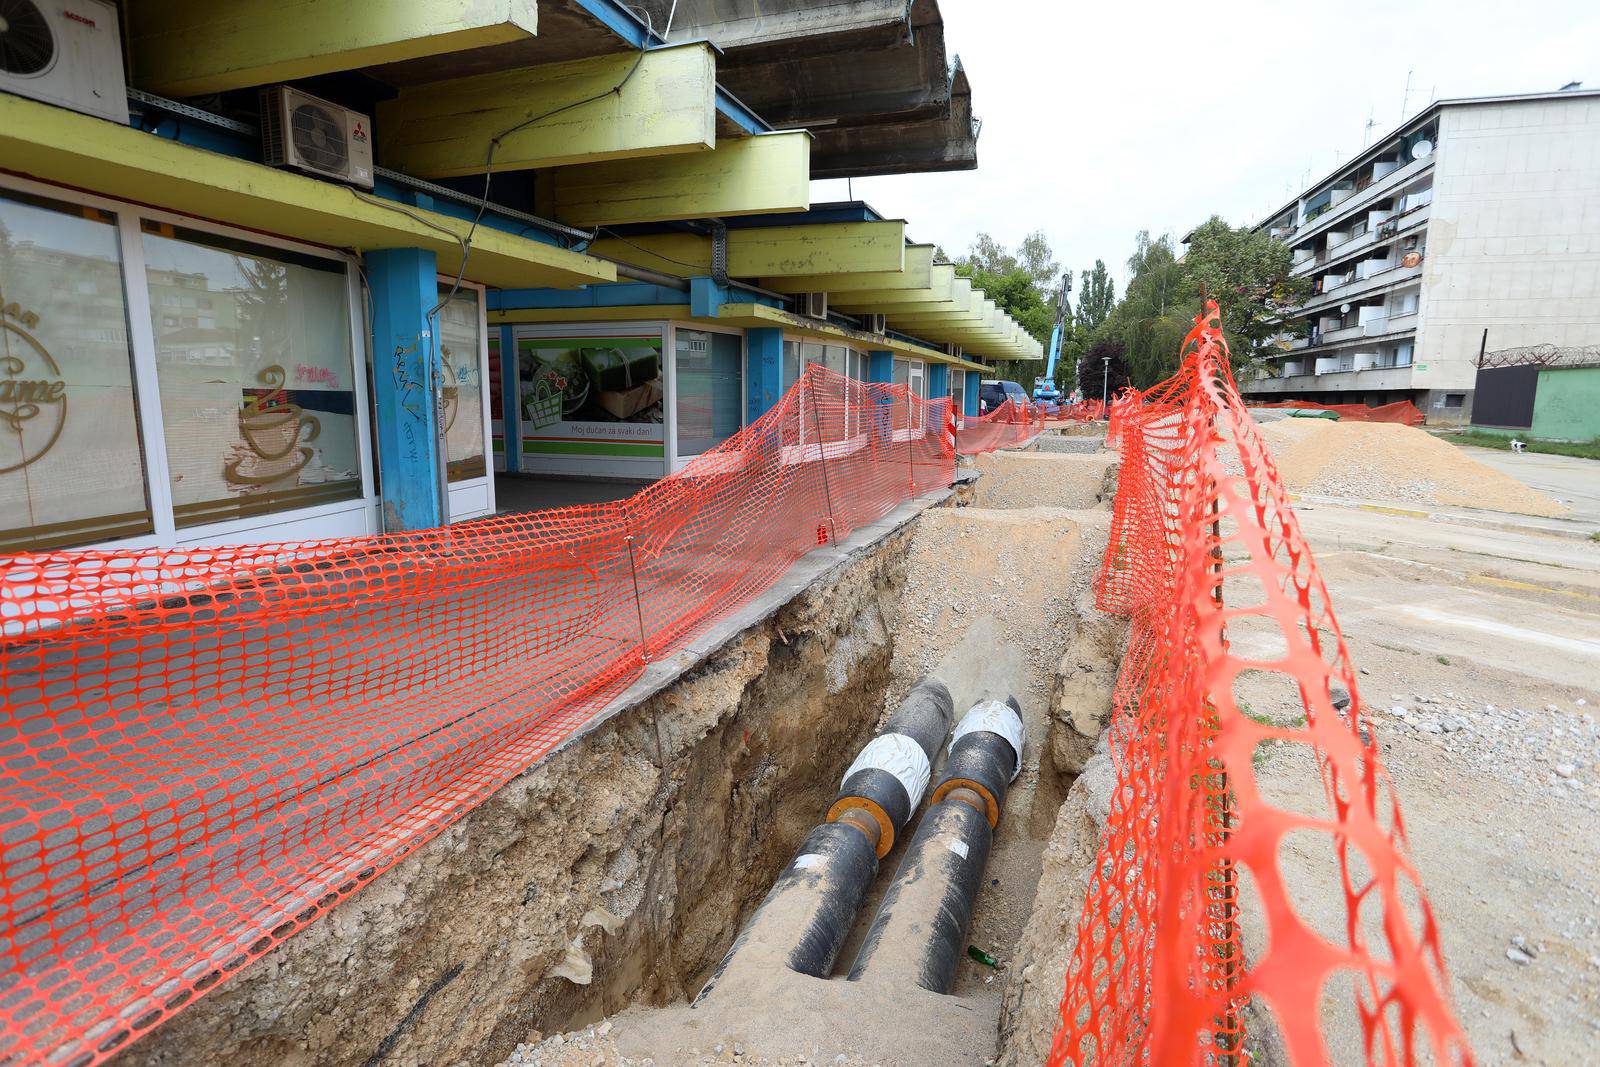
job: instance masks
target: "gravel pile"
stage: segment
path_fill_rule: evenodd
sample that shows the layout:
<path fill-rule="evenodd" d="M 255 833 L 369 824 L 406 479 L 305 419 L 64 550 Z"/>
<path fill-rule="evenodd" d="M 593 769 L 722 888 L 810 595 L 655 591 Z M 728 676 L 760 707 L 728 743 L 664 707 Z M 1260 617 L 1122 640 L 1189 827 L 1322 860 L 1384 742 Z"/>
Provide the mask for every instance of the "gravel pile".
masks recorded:
<path fill-rule="evenodd" d="M 1582 700 L 1574 711 L 1553 704 L 1535 710 L 1475 703 L 1448 692 L 1441 696 L 1392 696 L 1389 705 L 1369 707 L 1368 714 L 1381 725 L 1379 731 L 1400 729 L 1434 740 L 1453 761 L 1466 765 L 1464 773 L 1480 773 L 1492 768 L 1508 785 L 1544 792 L 1554 798 L 1574 801 L 1591 812 L 1600 812 L 1600 725 Z"/>
<path fill-rule="evenodd" d="M 1552 498 L 1474 460 L 1457 447 L 1416 428 L 1393 424 L 1344 422 L 1304 419 L 1288 419 L 1261 425 L 1261 433 L 1272 452 L 1285 483 L 1291 491 L 1320 495 L 1444 506 L 1458 506 L 1541 516 L 1561 516 L 1568 510 Z"/>

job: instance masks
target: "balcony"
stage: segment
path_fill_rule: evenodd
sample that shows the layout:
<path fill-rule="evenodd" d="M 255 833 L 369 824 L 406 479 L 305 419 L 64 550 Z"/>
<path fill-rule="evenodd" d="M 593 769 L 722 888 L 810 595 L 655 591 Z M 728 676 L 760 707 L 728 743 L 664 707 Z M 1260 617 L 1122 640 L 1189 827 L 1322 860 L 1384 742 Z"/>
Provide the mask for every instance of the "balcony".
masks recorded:
<path fill-rule="evenodd" d="M 1348 340 L 1358 339 L 1368 336 L 1362 326 L 1358 325 L 1345 326 L 1323 332 L 1321 336 L 1321 344 L 1333 344 Z"/>
<path fill-rule="evenodd" d="M 1301 308 L 1302 313 L 1320 309 L 1335 303 L 1349 301 L 1420 278 L 1424 263 L 1413 267 L 1395 266 L 1362 279 L 1341 279 L 1341 284 L 1331 289 L 1325 282 L 1322 293 L 1311 297 Z"/>
<path fill-rule="evenodd" d="M 1366 369 L 1280 376 L 1276 378 L 1258 378 L 1242 388 L 1247 395 L 1265 397 L 1307 391 L 1343 391 L 1358 392 L 1405 389 L 1412 388 L 1412 364 L 1397 367 L 1374 367 Z"/>
<path fill-rule="evenodd" d="M 1326 228 L 1331 228 L 1354 211 L 1384 197 L 1427 171 L 1432 165 L 1436 157 L 1431 155 L 1423 159 L 1410 161 L 1337 203 L 1337 211 L 1331 207 L 1323 209 L 1303 223 L 1295 235 L 1299 239 L 1303 239 Z"/>

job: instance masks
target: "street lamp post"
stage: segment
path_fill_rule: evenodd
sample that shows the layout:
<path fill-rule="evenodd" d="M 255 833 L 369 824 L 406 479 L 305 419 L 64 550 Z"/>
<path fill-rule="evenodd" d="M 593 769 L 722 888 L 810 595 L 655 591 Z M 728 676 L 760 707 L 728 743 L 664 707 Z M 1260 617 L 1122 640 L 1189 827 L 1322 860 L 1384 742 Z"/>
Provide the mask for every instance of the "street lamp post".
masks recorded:
<path fill-rule="evenodd" d="M 1103 356 L 1103 373 L 1102 406 L 1107 402 L 1107 390 L 1109 370 L 1109 356 Z"/>

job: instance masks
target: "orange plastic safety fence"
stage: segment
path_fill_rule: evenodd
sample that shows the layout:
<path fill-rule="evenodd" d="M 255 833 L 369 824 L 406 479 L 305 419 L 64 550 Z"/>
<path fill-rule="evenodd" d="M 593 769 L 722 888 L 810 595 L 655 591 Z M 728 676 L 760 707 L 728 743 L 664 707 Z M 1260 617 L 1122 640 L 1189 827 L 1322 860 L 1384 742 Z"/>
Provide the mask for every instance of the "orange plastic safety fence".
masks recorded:
<path fill-rule="evenodd" d="M 1425 420 L 1424 414 L 1410 401 L 1402 401 L 1371 407 L 1361 404 L 1324 405 L 1305 401 L 1285 401 L 1263 404 L 1253 404 L 1249 406 L 1263 408 L 1289 408 L 1305 410 L 1336 412 L 1342 420 L 1366 422 L 1396 423 L 1411 426 L 1421 426 Z"/>
<path fill-rule="evenodd" d="M 1019 445 L 1037 434 L 1041 427 L 1041 410 L 1035 405 L 1022 405 L 1009 398 L 994 409 L 980 416 L 965 416 L 957 429 L 957 452 L 968 455 Z"/>
<path fill-rule="evenodd" d="M 652 660 L 674 654 L 696 631 L 772 584 L 795 559 L 952 480 L 955 458 L 945 431 L 948 400 L 922 401 L 899 386 L 860 383 L 812 366 L 774 409 L 682 471 L 620 502 L 507 515 L 417 533 L 287 544 L 54 553 L 0 557 L 0 690 L 5 706 L 0 742 L 0 1062 L 91 1063 L 109 1056 L 416 848 L 601 711 Z"/>
<path fill-rule="evenodd" d="M 1472 1057 L 1449 1002 L 1438 931 L 1407 850 L 1403 821 L 1370 733 L 1342 633 L 1271 458 L 1232 381 L 1214 303 L 1187 338 L 1180 373 L 1144 394 L 1126 393 L 1113 405 L 1112 428 L 1123 463 L 1098 594 L 1102 609 L 1128 614 L 1131 626 L 1109 740 L 1117 778 L 1109 816 L 1082 910 L 1050 1063 L 1113 1066 L 1247 1063 L 1253 1041 L 1281 1048 L 1291 1062 L 1468 1063 Z M 1240 686 L 1276 688 L 1302 715 L 1247 715 Z M 1264 770 L 1255 764 L 1262 745 L 1290 750 Z M 1305 875 L 1320 861 L 1324 877 Z"/>
<path fill-rule="evenodd" d="M 1046 424 L 1054 423 L 1081 423 L 1105 420 L 1108 405 L 1097 399 L 1090 399 L 1067 405 L 1044 405 L 1044 419 Z"/>

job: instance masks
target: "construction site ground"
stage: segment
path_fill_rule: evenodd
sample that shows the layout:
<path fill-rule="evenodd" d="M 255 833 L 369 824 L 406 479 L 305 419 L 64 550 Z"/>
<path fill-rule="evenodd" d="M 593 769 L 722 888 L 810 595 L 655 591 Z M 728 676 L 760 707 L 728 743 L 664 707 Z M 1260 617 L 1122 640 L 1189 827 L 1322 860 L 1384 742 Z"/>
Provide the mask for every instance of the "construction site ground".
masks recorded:
<path fill-rule="evenodd" d="M 1600 1027 L 1600 743 L 1600 546 L 1590 535 L 1600 527 L 1600 464 L 1581 459 L 1468 450 L 1468 457 L 1561 501 L 1566 518 L 1554 520 L 1462 507 L 1417 511 L 1414 501 L 1302 496 L 1295 506 L 1349 646 L 1364 706 L 1402 808 L 1412 853 L 1438 922 L 1459 1014 L 1481 1064 L 1573 1064 L 1597 1062 Z M 1345 909 L 1338 892 L 1328 892 L 1326 855 L 1289 846 L 1282 855 L 1302 914 L 1329 938 L 1339 938 Z M 1316 779 L 1302 746 L 1283 746 L 1258 754 L 1263 791 L 1275 796 L 1303 790 Z M 1237 694 L 1265 718 L 1292 719 L 1301 712 L 1267 676 L 1242 679 Z M 1360 1062 L 1360 1028 L 1349 1017 L 1328 1021 L 1333 1062 Z"/>
<path fill-rule="evenodd" d="M 1468 481 L 1479 459 L 1528 489 L 1534 515 L 1376 495 L 1298 494 L 1296 508 L 1348 642 L 1366 712 L 1403 810 L 1411 851 L 1435 913 L 1459 1015 L 1482 1064 L 1592 1063 L 1600 1040 L 1600 726 L 1600 544 L 1589 535 L 1600 526 L 1600 467 L 1587 460 L 1462 451 Z M 742 1018 L 696 1016 L 687 1006 L 636 1009 L 565 1036 L 529 1035 L 511 1064 L 690 1063 L 886 1064 L 1035 1062 L 1048 1043 L 1070 936 L 1039 937 L 1033 926 L 1070 930 L 1096 831 L 1062 768 L 1073 762 L 1050 752 L 1051 701 L 1061 702 L 1063 676 L 1085 671 L 1094 688 L 1066 689 L 1071 701 L 1095 700 L 1116 664 L 1099 662 L 1106 620 L 1092 618 L 1089 586 L 1105 536 L 1108 454 L 1047 442 L 1039 452 L 984 456 L 971 508 L 927 511 L 917 528 L 895 641 L 889 702 L 929 670 L 947 679 L 959 703 L 1009 687 L 1021 699 L 1030 731 L 1026 767 L 1007 808 L 969 940 L 1001 959 L 999 971 L 965 962 L 952 997 L 852 1007 L 839 979 L 819 1000 L 777 983 Z M 1318 849 L 1289 846 L 1280 856 L 1299 911 L 1336 944 L 1343 937 L 1344 903 L 1335 871 Z M 1320 784 L 1308 751 L 1285 744 L 1259 752 L 1257 774 L 1264 793 L 1319 802 Z M 1244 676 L 1236 694 L 1253 715 L 1290 722 L 1301 707 L 1268 676 Z M 1330 1063 L 1362 1062 L 1361 1032 L 1354 1017 L 1329 1014 Z M 1257 1010 L 1251 1046 L 1262 1063 L 1285 1062 L 1272 1040 L 1270 1015 Z M 1246 951 L 1260 953 L 1260 937 L 1245 929 Z M 883 863 L 879 892 L 899 858 L 893 854 Z"/>

